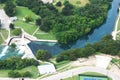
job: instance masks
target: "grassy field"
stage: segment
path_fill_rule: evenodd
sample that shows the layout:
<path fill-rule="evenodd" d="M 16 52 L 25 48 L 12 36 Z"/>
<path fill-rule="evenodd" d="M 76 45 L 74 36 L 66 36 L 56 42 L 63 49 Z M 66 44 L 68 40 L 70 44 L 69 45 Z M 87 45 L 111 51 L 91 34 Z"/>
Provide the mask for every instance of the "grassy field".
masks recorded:
<path fill-rule="evenodd" d="M 22 21 L 19 20 L 14 23 L 15 25 L 16 26 L 22 28 L 28 33 L 32 35 L 33 33 L 37 28 L 37 26 L 33 24 L 32 24 Z"/>
<path fill-rule="evenodd" d="M 33 33 L 37 28 L 37 26 L 35 24 L 35 19 L 39 18 L 38 17 L 37 15 L 32 12 L 32 11 L 25 7 L 17 7 L 16 10 L 16 15 L 18 18 L 18 19 L 15 23 L 14 22 L 15 26 L 23 28 L 24 30 L 30 34 L 34 34 Z M 32 22 L 31 23 L 23 21 L 23 18 L 26 16 L 30 16 L 32 18 Z"/>
<path fill-rule="evenodd" d="M 0 4 L 0 9 L 3 9 L 5 5 L 6 4 Z"/>
<path fill-rule="evenodd" d="M 16 9 L 16 16 L 20 19 L 22 19 L 26 16 L 32 16 L 30 17 L 34 20 L 33 21 L 39 17 L 40 16 L 38 16 L 29 9 L 27 7 L 23 7 L 17 6 Z"/>
<path fill-rule="evenodd" d="M 8 35 L 8 31 L 4 29 L 2 29 L 1 32 L 4 38 L 7 39 Z M 0 44 L 4 43 L 3 42 L 3 40 L 0 34 Z"/>
<path fill-rule="evenodd" d="M 31 72 L 32 76 L 32 78 L 37 78 L 38 76 L 38 71 L 37 67 L 33 66 L 29 66 L 31 67 L 27 67 L 20 70 L 14 70 L 20 72 L 21 73 L 27 71 Z M 8 72 L 11 70 L 0 70 L 0 77 L 8 77 Z"/>
<path fill-rule="evenodd" d="M 52 40 L 56 40 L 55 36 L 51 33 L 49 32 L 50 33 L 46 33 L 40 30 L 39 30 L 33 35 L 35 36 L 39 39 L 43 39 Z"/>
<path fill-rule="evenodd" d="M 117 29 L 119 32 L 120 28 L 120 21 L 119 19 L 118 25 L 118 29 Z"/>
<path fill-rule="evenodd" d="M 35 25 L 35 20 L 40 17 L 38 16 L 33 12 L 29 9 L 25 7 L 23 7 L 17 6 L 16 11 L 16 15 L 18 18 L 17 22 L 16 20 L 14 24 L 16 25 L 15 26 L 22 28 L 28 33 L 32 35 L 38 27 L 38 26 Z M 39 39 L 44 39 L 51 40 L 55 40 L 56 39 L 54 35 L 51 33 L 47 33 L 43 32 L 40 30 L 39 30 L 33 35 Z M 27 22 L 23 21 L 23 19 L 25 16 L 29 16 L 33 19 L 32 20 L 31 22 Z"/>
<path fill-rule="evenodd" d="M 93 72 L 87 72 L 82 74 L 89 75 L 100 76 L 104 76 L 104 75 L 99 73 Z M 65 80 L 78 80 L 78 75 L 64 79 Z M 112 80 L 110 77 L 108 80 Z"/>

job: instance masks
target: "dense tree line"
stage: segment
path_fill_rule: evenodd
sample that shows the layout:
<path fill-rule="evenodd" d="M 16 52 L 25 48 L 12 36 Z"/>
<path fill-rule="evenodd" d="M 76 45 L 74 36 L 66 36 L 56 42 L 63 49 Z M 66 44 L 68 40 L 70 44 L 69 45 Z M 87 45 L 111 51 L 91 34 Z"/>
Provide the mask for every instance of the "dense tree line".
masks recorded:
<path fill-rule="evenodd" d="M 120 41 L 116 40 L 116 41 L 113 40 L 111 35 L 108 35 L 104 37 L 101 39 L 102 40 L 98 42 L 93 44 L 89 44 L 87 45 L 83 48 L 78 48 L 74 50 L 73 49 L 66 51 L 62 52 L 56 57 L 56 61 L 59 62 L 65 60 L 72 60 L 70 61 L 75 60 L 78 58 L 87 57 L 89 57 L 90 55 L 94 55 L 98 52 L 106 54 L 115 55 L 116 55 L 120 56 L 120 46 L 119 48 L 120 44 Z"/>
<path fill-rule="evenodd" d="M 13 58 L 9 58 L 5 60 L 0 60 L 0 69 L 20 69 L 30 66 L 34 65 L 35 66 L 39 65 L 39 64 L 36 60 L 32 59 L 29 59 L 25 58 L 27 59 L 23 59 L 16 57 L 11 57 Z"/>
<path fill-rule="evenodd" d="M 38 15 L 42 17 L 41 18 L 40 21 L 36 20 L 38 21 L 36 22 L 40 22 L 40 29 L 46 32 L 52 31 L 56 36 L 57 40 L 62 44 L 66 44 L 73 41 L 77 40 L 78 38 L 88 34 L 89 33 L 95 28 L 100 26 L 105 20 L 107 15 L 107 12 L 110 6 L 110 2 L 113 0 L 90 0 L 90 3 L 88 4 L 84 7 L 79 7 L 81 8 L 72 5 L 72 4 L 69 3 L 69 1 L 65 1 L 62 5 L 59 1 L 56 5 L 59 6 L 64 5 L 64 6 L 61 12 L 58 12 L 58 11 L 55 6 L 55 5 L 51 4 L 43 4 L 43 2 L 39 0 L 18 0 L 16 1 L 17 5 L 22 6 L 28 7 L 30 9 Z"/>
<path fill-rule="evenodd" d="M 5 11 L 8 16 L 14 16 L 15 14 L 16 9 L 16 5 L 11 1 L 7 1 L 4 8 Z"/>
<path fill-rule="evenodd" d="M 47 52 L 49 51 L 43 50 L 38 50 L 36 54 L 36 58 L 39 60 L 47 61 L 48 60 L 51 58 L 51 54 L 49 53 Z"/>

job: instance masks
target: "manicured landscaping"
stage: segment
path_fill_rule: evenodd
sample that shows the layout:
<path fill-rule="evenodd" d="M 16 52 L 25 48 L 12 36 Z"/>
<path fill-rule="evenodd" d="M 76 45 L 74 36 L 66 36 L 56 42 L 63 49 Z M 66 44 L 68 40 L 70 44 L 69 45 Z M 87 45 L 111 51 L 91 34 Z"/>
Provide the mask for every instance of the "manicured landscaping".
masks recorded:
<path fill-rule="evenodd" d="M 34 20 L 38 18 L 40 16 L 38 16 L 29 9 L 27 7 L 23 7 L 17 6 L 16 9 L 16 15 L 19 19 L 23 19 L 25 16 L 29 16 Z"/>
<path fill-rule="evenodd" d="M 18 20 L 14 22 L 15 26 L 18 27 L 22 28 L 28 33 L 31 35 L 33 34 L 38 27 L 37 25 L 36 27 L 35 20 L 40 17 L 36 15 L 36 14 L 26 7 L 23 7 L 17 6 L 16 11 L 16 15 L 18 18 Z M 40 30 L 39 30 L 33 35 L 39 39 L 55 40 L 56 39 L 54 35 L 51 33 L 47 33 L 43 32 Z M 23 18 L 27 16 L 29 16 L 33 19 L 32 20 L 31 22 L 27 22 L 23 21 Z"/>
<path fill-rule="evenodd" d="M 8 31 L 4 29 L 2 29 L 1 32 L 4 38 L 7 39 L 8 35 Z M 3 40 L 0 34 L 0 44 L 4 43 L 3 42 Z"/>
<path fill-rule="evenodd" d="M 51 33 L 44 33 L 39 30 L 40 31 L 36 32 L 37 33 L 33 36 L 35 36 L 39 39 L 43 39 L 52 40 L 56 40 L 55 36 Z"/>
<path fill-rule="evenodd" d="M 119 32 L 120 28 L 120 18 L 118 24 L 118 29 L 117 29 Z"/>
<path fill-rule="evenodd" d="M 3 36 L 4 36 L 5 39 L 7 39 L 8 35 L 8 31 L 4 29 L 1 30 Z"/>
<path fill-rule="evenodd" d="M 37 28 L 37 26 L 33 24 L 28 23 L 20 20 L 17 21 L 13 24 L 16 24 L 14 25 L 21 28 L 25 30 L 23 31 L 25 31 L 30 34 L 32 35 Z"/>
<path fill-rule="evenodd" d="M 29 66 L 29 67 L 24 68 L 20 70 L 14 70 L 19 72 L 20 72 L 20 73 L 28 71 L 32 74 L 32 78 L 37 78 L 39 73 L 38 74 L 38 70 L 37 67 L 33 66 Z M 8 77 L 8 72 L 11 70 L 0 70 L 0 77 Z"/>
<path fill-rule="evenodd" d="M 0 37 L 0 44 L 2 44 L 3 40 L 1 36 Z"/>
<path fill-rule="evenodd" d="M 39 17 L 30 10 L 26 7 L 21 7 L 17 6 L 16 11 L 16 15 L 18 19 L 14 24 L 15 24 L 15 26 L 22 28 L 28 33 L 32 35 L 33 33 L 37 28 L 37 26 L 35 24 L 35 19 L 36 19 Z M 23 21 L 23 18 L 27 17 L 25 16 L 30 16 L 32 19 L 31 23 L 29 22 L 27 22 Z"/>

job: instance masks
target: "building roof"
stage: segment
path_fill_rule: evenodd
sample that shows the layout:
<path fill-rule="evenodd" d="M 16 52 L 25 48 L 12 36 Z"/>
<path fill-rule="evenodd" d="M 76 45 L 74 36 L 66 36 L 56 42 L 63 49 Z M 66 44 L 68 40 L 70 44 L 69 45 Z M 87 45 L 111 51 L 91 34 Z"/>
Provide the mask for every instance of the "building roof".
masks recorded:
<path fill-rule="evenodd" d="M 56 70 L 53 64 L 45 64 L 47 65 L 42 65 L 38 66 L 39 73 L 42 74 L 50 74 L 56 72 Z"/>

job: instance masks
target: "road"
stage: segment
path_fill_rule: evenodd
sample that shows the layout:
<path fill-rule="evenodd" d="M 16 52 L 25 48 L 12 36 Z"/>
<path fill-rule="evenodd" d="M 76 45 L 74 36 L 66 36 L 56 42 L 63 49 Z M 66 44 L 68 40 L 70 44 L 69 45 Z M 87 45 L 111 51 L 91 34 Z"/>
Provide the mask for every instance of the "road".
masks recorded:
<path fill-rule="evenodd" d="M 81 73 L 88 72 L 95 72 L 103 74 L 112 78 L 112 80 L 120 80 L 120 76 L 115 75 L 114 73 L 108 70 L 97 67 L 93 67 L 89 66 L 91 67 L 88 66 L 86 67 L 82 67 L 70 70 L 56 74 L 57 75 L 52 75 L 52 76 L 41 79 L 37 79 L 40 80 L 58 80 L 66 78 L 71 77 L 75 75 L 77 75 Z"/>

